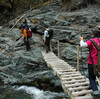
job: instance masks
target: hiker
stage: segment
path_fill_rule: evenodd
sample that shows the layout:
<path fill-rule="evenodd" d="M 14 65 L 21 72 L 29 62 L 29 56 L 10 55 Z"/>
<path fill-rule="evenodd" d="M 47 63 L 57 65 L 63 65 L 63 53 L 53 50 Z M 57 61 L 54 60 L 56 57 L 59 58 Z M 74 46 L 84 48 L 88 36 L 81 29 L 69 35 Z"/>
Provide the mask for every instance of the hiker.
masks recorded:
<path fill-rule="evenodd" d="M 29 28 L 26 18 L 23 23 L 23 27 L 24 25 L 26 29 L 30 29 Z"/>
<path fill-rule="evenodd" d="M 88 48 L 90 53 L 89 52 L 88 61 L 88 73 L 89 77 L 90 85 L 93 91 L 93 96 L 95 97 L 97 97 L 95 96 L 100 97 L 100 91 L 99 91 L 97 86 L 96 83 L 96 75 L 94 75 L 93 69 L 96 64 L 97 64 L 98 56 L 98 51 L 95 46 L 92 42 L 91 40 L 94 40 L 97 44 L 99 47 L 100 49 L 100 30 L 96 28 L 93 32 L 93 38 L 92 38 L 89 40 L 85 42 L 83 41 L 83 37 L 80 37 L 80 46 L 83 47 L 87 47 Z"/>
<path fill-rule="evenodd" d="M 21 36 L 24 37 L 24 42 L 26 46 L 26 50 L 29 51 L 30 50 L 30 46 L 29 41 L 27 35 L 27 30 L 24 25 L 23 27 L 22 25 Z"/>
<path fill-rule="evenodd" d="M 48 53 L 50 50 L 50 40 L 52 39 L 51 35 L 52 34 L 53 37 L 53 30 L 52 32 L 50 30 L 47 25 L 46 27 L 45 25 L 45 28 L 43 40 L 44 40 L 46 53 Z M 50 31 L 51 33 L 51 34 L 50 35 Z"/>

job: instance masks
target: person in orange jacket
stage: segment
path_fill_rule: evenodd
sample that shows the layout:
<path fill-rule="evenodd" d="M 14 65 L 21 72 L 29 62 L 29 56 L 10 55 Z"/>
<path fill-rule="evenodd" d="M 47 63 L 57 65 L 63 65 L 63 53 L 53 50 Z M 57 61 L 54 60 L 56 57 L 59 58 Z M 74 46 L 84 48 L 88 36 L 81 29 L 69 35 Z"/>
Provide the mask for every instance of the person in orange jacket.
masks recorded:
<path fill-rule="evenodd" d="M 26 50 L 29 51 L 30 50 L 30 46 L 27 36 L 27 29 L 24 27 L 26 26 L 22 26 L 21 35 L 24 39 L 24 42 L 26 46 Z"/>

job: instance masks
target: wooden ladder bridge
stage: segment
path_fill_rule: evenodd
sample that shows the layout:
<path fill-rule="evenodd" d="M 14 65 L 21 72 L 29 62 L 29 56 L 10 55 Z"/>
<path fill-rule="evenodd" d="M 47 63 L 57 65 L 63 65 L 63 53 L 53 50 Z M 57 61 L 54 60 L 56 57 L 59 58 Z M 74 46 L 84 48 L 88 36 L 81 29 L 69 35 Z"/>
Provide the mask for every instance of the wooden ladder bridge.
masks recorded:
<path fill-rule="evenodd" d="M 91 96 L 92 90 L 91 88 L 90 90 L 89 83 L 88 77 L 87 79 L 84 75 L 83 77 L 80 72 L 73 68 L 73 67 L 63 60 L 59 58 L 52 52 L 46 53 L 43 51 L 42 50 L 42 54 L 46 63 L 47 63 L 47 66 L 51 68 L 53 71 L 55 76 L 56 75 L 57 75 L 61 81 L 62 87 L 64 91 L 70 98 L 71 99 L 94 99 L 92 95 Z"/>

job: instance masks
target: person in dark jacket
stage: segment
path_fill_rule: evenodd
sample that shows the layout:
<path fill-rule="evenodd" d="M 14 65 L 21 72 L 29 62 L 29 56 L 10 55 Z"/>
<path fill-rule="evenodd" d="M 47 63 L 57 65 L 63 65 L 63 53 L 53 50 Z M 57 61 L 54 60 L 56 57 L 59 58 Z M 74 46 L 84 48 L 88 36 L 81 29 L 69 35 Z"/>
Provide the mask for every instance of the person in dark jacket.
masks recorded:
<path fill-rule="evenodd" d="M 48 26 L 45 26 L 44 37 L 43 38 L 45 45 L 46 52 L 47 54 L 50 50 L 50 40 L 51 40 L 48 33 L 49 29 Z"/>

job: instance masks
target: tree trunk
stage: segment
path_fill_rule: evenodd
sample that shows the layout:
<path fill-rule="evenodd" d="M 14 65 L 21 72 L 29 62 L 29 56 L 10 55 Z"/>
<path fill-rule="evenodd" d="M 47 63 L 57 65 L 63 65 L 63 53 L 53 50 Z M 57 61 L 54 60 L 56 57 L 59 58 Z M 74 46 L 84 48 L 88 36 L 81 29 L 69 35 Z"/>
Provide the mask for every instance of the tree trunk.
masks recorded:
<path fill-rule="evenodd" d="M 15 9 L 15 7 L 14 0 L 8 0 L 8 2 L 9 2 L 11 6 L 11 10 L 14 11 Z"/>

